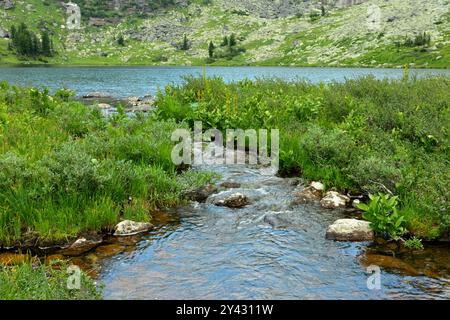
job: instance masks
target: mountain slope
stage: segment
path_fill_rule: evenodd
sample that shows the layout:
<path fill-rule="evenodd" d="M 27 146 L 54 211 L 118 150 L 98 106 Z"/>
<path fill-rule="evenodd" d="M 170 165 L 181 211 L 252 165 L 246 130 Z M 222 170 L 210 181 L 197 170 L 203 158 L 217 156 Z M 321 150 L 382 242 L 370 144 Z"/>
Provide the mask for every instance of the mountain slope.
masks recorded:
<path fill-rule="evenodd" d="M 376 0 L 370 1 L 356 0 L 343 0 L 329 1 L 323 7 L 319 1 L 309 0 L 251 0 L 247 1 L 229 0 L 190 0 L 131 1 L 127 0 L 103 1 L 75 0 L 82 8 L 82 24 L 80 30 L 69 31 L 65 26 L 67 16 L 63 7 L 58 1 L 15 1 L 13 9 L 3 10 L 1 4 L 12 0 L 0 0 L 0 29 L 8 30 L 12 24 L 24 21 L 34 30 L 46 28 L 52 32 L 58 54 L 46 60 L 50 63 L 61 64 L 141 64 L 200 65 L 206 63 L 220 65 L 302 65 L 325 66 L 376 66 L 397 67 L 407 63 L 422 67 L 450 67 L 450 0 Z M 0 39 L 0 63 L 12 63 L 20 61 L 7 48 L 8 39 Z M 224 37 L 234 33 L 238 42 L 230 55 L 226 46 L 219 47 Z M 425 32 L 431 37 L 431 43 L 427 45 L 407 44 L 406 38 L 414 39 Z M 212 59 L 208 59 L 208 45 L 212 40 L 217 48 Z M 185 34 L 189 50 L 182 50 Z M 124 46 L 119 45 L 117 40 L 122 35 L 124 39 Z"/>

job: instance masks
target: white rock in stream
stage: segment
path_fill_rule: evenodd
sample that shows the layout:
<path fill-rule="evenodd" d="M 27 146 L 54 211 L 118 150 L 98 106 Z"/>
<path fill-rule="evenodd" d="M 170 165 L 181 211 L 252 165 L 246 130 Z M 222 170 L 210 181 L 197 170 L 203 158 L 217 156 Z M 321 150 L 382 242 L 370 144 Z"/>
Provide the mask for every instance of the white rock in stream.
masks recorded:
<path fill-rule="evenodd" d="M 330 225 L 326 233 L 326 238 L 330 240 L 343 241 L 372 241 L 374 237 L 373 231 L 370 227 L 370 223 L 366 221 L 359 220 L 353 219 L 340 219 Z"/>
<path fill-rule="evenodd" d="M 149 223 L 130 221 L 132 220 L 125 220 L 116 225 L 114 235 L 117 236 L 129 236 L 148 231 L 150 229 L 154 226 L 153 225 Z"/>
<path fill-rule="evenodd" d="M 337 192 L 333 191 L 330 191 L 326 193 L 324 198 L 320 201 L 321 206 L 324 208 L 330 209 L 341 208 L 347 207 L 347 206 L 350 202 L 350 198 Z"/>

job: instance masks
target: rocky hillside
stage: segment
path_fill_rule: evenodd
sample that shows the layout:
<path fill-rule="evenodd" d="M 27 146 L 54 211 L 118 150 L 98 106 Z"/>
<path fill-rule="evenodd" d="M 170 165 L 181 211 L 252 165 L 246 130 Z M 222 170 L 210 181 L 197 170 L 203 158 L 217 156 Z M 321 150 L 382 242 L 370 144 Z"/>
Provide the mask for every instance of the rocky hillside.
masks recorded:
<path fill-rule="evenodd" d="M 330 66 L 382 66 L 397 67 L 407 63 L 422 67 L 450 67 L 450 0 L 331 0 L 327 1 L 301 0 L 131 0 L 72 0 L 81 11 L 80 16 L 62 2 L 54 0 L 0 0 L 0 63 L 34 62 L 40 58 L 18 57 L 7 48 L 10 25 L 25 22 L 31 30 L 48 30 L 52 36 L 57 54 L 53 57 L 40 59 L 42 63 L 69 64 L 139 64 L 198 65 L 206 64 L 221 65 L 297 65 Z M 225 44 L 224 38 L 233 35 L 232 46 Z M 421 41 L 425 33 L 430 41 Z M 215 45 L 208 51 L 209 42 Z"/>

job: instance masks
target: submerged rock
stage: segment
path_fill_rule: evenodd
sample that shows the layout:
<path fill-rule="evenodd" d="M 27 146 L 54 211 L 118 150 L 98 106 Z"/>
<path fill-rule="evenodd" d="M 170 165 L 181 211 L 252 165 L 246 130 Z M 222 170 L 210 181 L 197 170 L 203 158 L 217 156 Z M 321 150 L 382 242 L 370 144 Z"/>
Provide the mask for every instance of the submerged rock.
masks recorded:
<path fill-rule="evenodd" d="M 419 273 L 414 267 L 403 261 L 395 257 L 378 254 L 367 253 L 359 258 L 360 262 L 365 268 L 371 265 L 375 265 L 380 267 L 384 269 L 393 270 L 391 269 L 397 270 L 405 274 L 413 276 L 419 275 Z"/>
<path fill-rule="evenodd" d="M 185 193 L 185 197 L 190 200 L 198 202 L 205 202 L 208 197 L 217 192 L 217 187 L 211 184 L 210 184 L 203 187 L 197 188 L 198 189 L 188 191 Z"/>
<path fill-rule="evenodd" d="M 326 234 L 326 238 L 330 240 L 343 241 L 372 241 L 374 238 L 374 232 L 370 227 L 370 223 L 366 221 L 359 220 L 353 219 L 340 219 L 333 223 L 327 230 Z"/>
<path fill-rule="evenodd" d="M 95 240 L 83 238 L 79 238 L 67 248 L 61 250 L 59 253 L 68 256 L 78 256 L 82 254 L 91 250 L 97 246 L 103 241 L 101 240 Z"/>
<path fill-rule="evenodd" d="M 350 198 L 337 192 L 333 191 L 330 191 L 326 193 L 324 198 L 320 201 L 321 206 L 328 209 L 343 208 L 347 207 L 350 202 Z"/>
<path fill-rule="evenodd" d="M 82 96 L 82 98 L 87 99 L 100 99 L 111 98 L 111 95 L 107 93 L 103 92 L 92 92 Z"/>
<path fill-rule="evenodd" d="M 126 247 L 122 245 L 116 244 L 108 244 L 110 245 L 100 246 L 95 250 L 95 253 L 99 256 L 104 257 L 108 257 L 116 255 L 126 250 Z"/>
<path fill-rule="evenodd" d="M 224 206 L 232 208 L 241 208 L 249 204 L 250 202 L 247 196 L 240 193 L 235 193 L 223 199 L 217 201 L 216 200 L 215 205 L 220 206 Z"/>
<path fill-rule="evenodd" d="M 117 236 L 129 236 L 145 232 L 152 228 L 154 226 L 150 223 L 142 222 L 137 222 L 129 220 L 125 220 L 116 225 L 114 235 Z"/>

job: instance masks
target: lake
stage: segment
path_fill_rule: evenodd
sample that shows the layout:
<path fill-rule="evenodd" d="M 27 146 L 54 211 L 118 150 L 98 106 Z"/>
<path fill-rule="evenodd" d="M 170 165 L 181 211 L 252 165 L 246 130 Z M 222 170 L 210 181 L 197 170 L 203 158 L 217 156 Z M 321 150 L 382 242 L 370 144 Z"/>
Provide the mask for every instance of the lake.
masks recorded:
<path fill-rule="evenodd" d="M 154 95 L 159 87 L 163 87 L 169 83 L 179 83 L 183 81 L 182 77 L 188 75 L 202 75 L 202 67 L 9 67 L 0 69 L 0 81 L 4 80 L 17 85 L 28 86 L 45 87 L 52 91 L 65 87 L 75 90 L 78 96 L 95 91 L 100 91 L 108 93 L 113 97 L 120 98 L 150 94 Z M 403 70 L 399 69 L 344 68 L 306 68 L 284 67 L 206 67 L 206 75 L 211 76 L 221 76 L 226 81 L 234 81 L 247 78 L 249 79 L 275 77 L 288 80 L 304 79 L 315 83 L 319 82 L 342 81 L 346 79 L 352 79 L 368 75 L 372 75 L 379 79 L 386 78 L 403 78 Z M 426 69 L 410 70 L 410 75 L 421 77 L 433 75 L 445 75 L 450 76 L 450 70 Z"/>

